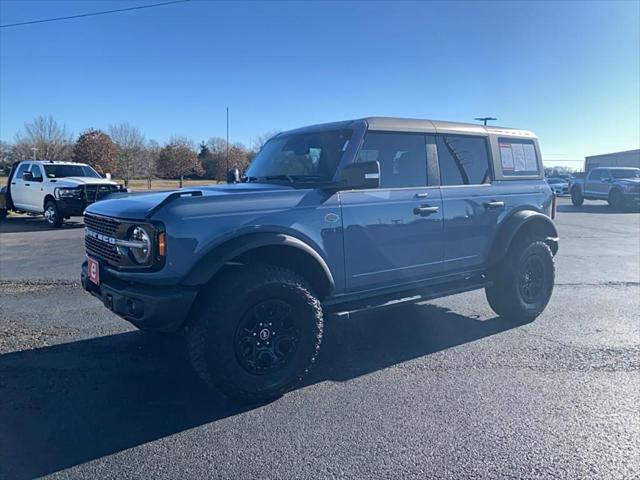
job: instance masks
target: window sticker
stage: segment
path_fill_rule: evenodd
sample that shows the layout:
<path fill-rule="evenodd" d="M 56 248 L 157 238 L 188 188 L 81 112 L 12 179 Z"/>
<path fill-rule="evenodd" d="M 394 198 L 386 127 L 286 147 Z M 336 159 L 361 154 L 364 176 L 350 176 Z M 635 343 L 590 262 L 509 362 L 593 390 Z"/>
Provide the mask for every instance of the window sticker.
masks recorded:
<path fill-rule="evenodd" d="M 514 162 L 510 143 L 500 143 L 499 145 L 500 149 L 500 153 L 502 165 L 503 170 L 514 170 Z"/>
<path fill-rule="evenodd" d="M 514 169 L 515 172 L 524 171 L 525 169 L 525 157 L 523 145 L 519 143 L 515 143 L 511 145 L 512 155 L 513 155 Z"/>
<path fill-rule="evenodd" d="M 524 156 L 525 166 L 524 170 L 529 171 L 537 171 L 538 169 L 535 152 L 534 146 L 531 144 L 524 144 Z"/>

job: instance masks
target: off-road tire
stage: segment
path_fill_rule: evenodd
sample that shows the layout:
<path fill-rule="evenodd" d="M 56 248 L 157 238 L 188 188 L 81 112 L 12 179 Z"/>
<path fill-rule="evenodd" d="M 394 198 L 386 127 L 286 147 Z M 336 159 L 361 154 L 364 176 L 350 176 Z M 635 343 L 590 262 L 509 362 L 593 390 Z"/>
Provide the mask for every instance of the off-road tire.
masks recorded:
<path fill-rule="evenodd" d="M 577 207 L 578 207 L 582 206 L 584 202 L 584 198 L 582 194 L 578 188 L 573 188 L 571 191 L 571 200 L 573 205 Z"/>
<path fill-rule="evenodd" d="M 610 192 L 608 198 L 608 202 L 610 206 L 614 209 L 620 209 L 624 208 L 625 204 L 624 196 L 620 190 L 614 188 Z"/>
<path fill-rule="evenodd" d="M 45 214 L 45 220 L 47 221 L 48 225 L 54 228 L 59 228 L 63 225 L 64 218 L 54 201 L 48 200 L 45 204 L 44 210 Z M 47 211 L 51 211 L 51 217 L 47 216 Z"/>
<path fill-rule="evenodd" d="M 287 269 L 275 266 L 258 264 L 240 267 L 232 267 L 209 285 L 209 290 L 202 293 L 185 327 L 188 350 L 192 366 L 200 378 L 210 386 L 218 389 L 229 397 L 244 402 L 256 402 L 277 398 L 298 385 L 310 370 L 315 361 L 321 344 L 323 331 L 323 314 L 320 302 L 315 296 L 309 284 L 300 275 Z M 299 338 L 287 361 L 274 372 L 260 373 L 251 372 L 238 349 L 237 337 L 246 331 L 246 319 L 255 317 L 257 308 L 269 302 L 281 302 L 289 304 L 291 314 L 288 318 L 298 326 Z M 275 340 L 279 340 L 273 333 L 271 350 L 275 348 Z M 254 351 L 261 351 L 256 346 Z"/>
<path fill-rule="evenodd" d="M 491 279 L 493 285 L 485 289 L 486 297 L 493 311 L 500 316 L 511 321 L 522 323 L 533 321 L 546 307 L 551 297 L 553 291 L 555 275 L 554 259 L 551 250 L 547 244 L 540 239 L 523 238 L 516 240 L 509 250 L 503 261 L 495 268 Z M 541 278 L 540 292 L 531 299 L 527 299 L 523 291 L 528 292 L 525 287 L 528 269 L 531 264 L 535 265 L 536 269 L 540 269 Z"/>

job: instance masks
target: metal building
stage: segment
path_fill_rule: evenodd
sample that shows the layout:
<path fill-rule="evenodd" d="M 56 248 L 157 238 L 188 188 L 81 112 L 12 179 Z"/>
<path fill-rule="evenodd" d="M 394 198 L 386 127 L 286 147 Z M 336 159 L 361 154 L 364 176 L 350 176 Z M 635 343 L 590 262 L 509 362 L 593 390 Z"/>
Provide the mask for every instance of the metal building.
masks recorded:
<path fill-rule="evenodd" d="M 640 168 L 640 149 L 633 150 L 585 157 L 585 172 L 587 172 L 593 168 L 603 166 L 611 166 L 634 167 Z"/>

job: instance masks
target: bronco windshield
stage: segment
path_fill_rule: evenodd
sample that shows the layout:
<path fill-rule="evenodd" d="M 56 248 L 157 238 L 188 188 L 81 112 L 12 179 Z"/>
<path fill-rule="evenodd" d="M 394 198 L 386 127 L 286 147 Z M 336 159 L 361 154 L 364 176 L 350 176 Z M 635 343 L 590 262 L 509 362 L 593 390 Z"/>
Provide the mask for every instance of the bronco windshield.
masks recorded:
<path fill-rule="evenodd" d="M 101 178 L 101 176 L 92 168 L 86 165 L 51 164 L 49 165 L 44 165 L 45 173 L 48 178 L 78 177 L 82 177 Z"/>
<path fill-rule="evenodd" d="M 304 133 L 279 135 L 268 141 L 260 151 L 247 170 L 245 176 L 247 181 L 286 181 L 291 183 L 315 181 L 320 182 L 331 181 L 352 137 L 352 130 L 326 130 Z"/>
<path fill-rule="evenodd" d="M 631 178 L 640 178 L 640 169 L 632 168 L 627 169 L 611 169 L 611 173 L 613 177 L 618 179 Z"/>

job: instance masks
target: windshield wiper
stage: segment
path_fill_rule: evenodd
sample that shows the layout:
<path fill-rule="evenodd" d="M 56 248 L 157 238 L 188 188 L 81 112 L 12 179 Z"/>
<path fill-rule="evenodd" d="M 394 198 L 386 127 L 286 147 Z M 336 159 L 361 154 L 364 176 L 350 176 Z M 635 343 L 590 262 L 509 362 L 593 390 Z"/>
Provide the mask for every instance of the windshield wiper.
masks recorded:
<path fill-rule="evenodd" d="M 286 174 L 280 174 L 278 175 L 271 175 L 264 177 L 266 181 L 267 180 L 286 180 L 290 183 L 295 183 L 296 180 L 290 175 Z"/>

